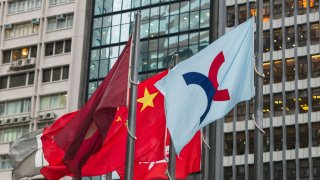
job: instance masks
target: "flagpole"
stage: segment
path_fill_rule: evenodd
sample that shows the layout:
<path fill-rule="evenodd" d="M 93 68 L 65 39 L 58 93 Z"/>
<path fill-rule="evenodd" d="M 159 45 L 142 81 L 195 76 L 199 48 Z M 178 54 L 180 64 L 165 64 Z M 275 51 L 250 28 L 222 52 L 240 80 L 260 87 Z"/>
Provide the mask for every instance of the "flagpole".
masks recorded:
<path fill-rule="evenodd" d="M 128 125 L 129 134 L 127 138 L 127 150 L 126 157 L 125 176 L 125 180 L 129 180 L 133 178 L 134 163 L 134 151 L 135 139 L 136 117 L 136 107 L 137 91 L 138 73 L 138 64 L 140 48 L 140 31 L 141 19 L 141 15 L 140 11 L 136 11 L 135 16 L 135 26 L 133 40 L 133 49 L 132 47 L 133 52 L 131 54 L 131 59 L 130 92 L 129 112 Z"/>
<path fill-rule="evenodd" d="M 170 180 L 174 180 L 175 178 L 175 171 L 176 157 L 175 159 L 176 155 L 176 154 L 173 143 L 171 137 L 170 139 L 169 156 L 169 174 Z M 173 62 L 172 63 L 172 67 L 174 67 L 179 61 L 179 54 L 177 53 L 172 56 L 175 58 Z"/>
<path fill-rule="evenodd" d="M 259 127 L 263 127 L 263 115 L 262 111 L 263 107 L 263 78 L 257 74 L 255 74 L 255 107 L 254 111 L 255 115 L 255 120 L 257 124 L 254 131 L 255 136 L 254 143 L 254 170 L 255 178 L 253 179 L 259 180 L 263 180 L 263 134 L 259 129 Z M 257 1 L 257 7 L 256 30 L 256 41 L 257 39 L 255 51 L 256 57 L 256 66 L 259 72 L 263 72 L 262 63 L 262 51 L 263 47 L 262 34 L 262 16 L 263 0 L 259 1 Z"/>

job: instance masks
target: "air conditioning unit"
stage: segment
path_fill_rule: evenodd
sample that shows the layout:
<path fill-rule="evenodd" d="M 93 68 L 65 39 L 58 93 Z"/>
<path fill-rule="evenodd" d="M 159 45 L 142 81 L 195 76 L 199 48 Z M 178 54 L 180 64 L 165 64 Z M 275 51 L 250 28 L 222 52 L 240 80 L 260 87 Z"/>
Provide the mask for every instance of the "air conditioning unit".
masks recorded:
<path fill-rule="evenodd" d="M 17 62 L 16 62 L 18 67 L 23 65 L 23 61 L 21 60 L 17 60 Z"/>
<path fill-rule="evenodd" d="M 40 19 L 38 18 L 33 18 L 31 21 L 32 24 L 40 24 Z"/>
<path fill-rule="evenodd" d="M 27 65 L 31 64 L 31 60 L 33 59 L 30 58 L 25 59 L 25 63 L 24 61 L 25 65 Z"/>
<path fill-rule="evenodd" d="M 5 124 L 10 124 L 11 123 L 11 119 L 9 118 L 10 119 L 6 119 L 4 123 Z"/>
<path fill-rule="evenodd" d="M 7 29 L 12 29 L 13 28 L 12 24 L 4 24 L 4 28 Z"/>
<path fill-rule="evenodd" d="M 56 16 L 56 19 L 59 20 L 64 20 L 65 19 L 65 15 L 64 14 L 60 14 Z"/>
<path fill-rule="evenodd" d="M 52 111 L 51 113 L 47 113 L 45 116 L 45 119 L 55 119 L 56 117 L 56 116 Z"/>
<path fill-rule="evenodd" d="M 37 118 L 37 119 L 41 120 L 45 120 L 44 119 L 45 116 L 43 115 L 39 115 Z"/>
<path fill-rule="evenodd" d="M 17 116 L 15 119 L 14 117 L 11 123 L 19 123 L 19 118 Z"/>

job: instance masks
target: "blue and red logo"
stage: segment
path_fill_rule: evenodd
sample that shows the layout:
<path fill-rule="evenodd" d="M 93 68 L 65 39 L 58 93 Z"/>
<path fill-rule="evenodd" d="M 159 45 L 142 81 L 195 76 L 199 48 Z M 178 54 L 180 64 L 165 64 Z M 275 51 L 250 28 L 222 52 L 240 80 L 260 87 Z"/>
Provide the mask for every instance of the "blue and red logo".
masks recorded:
<path fill-rule="evenodd" d="M 187 85 L 195 84 L 200 86 L 204 91 L 206 93 L 207 99 L 207 106 L 205 111 L 200 118 L 200 122 L 199 125 L 201 124 L 207 115 L 210 110 L 212 102 L 213 101 L 226 101 L 230 100 L 230 97 L 228 89 L 218 90 L 219 85 L 217 76 L 219 70 L 221 66 L 224 62 L 225 61 L 224 56 L 222 50 L 214 59 L 210 67 L 208 77 L 200 73 L 196 72 L 192 72 L 186 73 L 182 75 Z"/>

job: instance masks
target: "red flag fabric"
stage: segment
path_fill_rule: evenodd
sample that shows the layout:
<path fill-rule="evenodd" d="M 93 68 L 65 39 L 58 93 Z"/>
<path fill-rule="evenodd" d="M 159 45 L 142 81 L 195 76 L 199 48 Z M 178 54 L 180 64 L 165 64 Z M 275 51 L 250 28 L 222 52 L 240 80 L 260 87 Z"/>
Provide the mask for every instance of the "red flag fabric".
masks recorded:
<path fill-rule="evenodd" d="M 164 105 L 163 96 L 154 86 L 155 83 L 167 74 L 167 70 L 142 82 L 138 85 L 138 89 L 136 130 L 135 161 L 156 161 L 162 159 L 164 156 L 165 122 Z M 103 144 L 99 151 L 91 156 L 84 165 L 82 169 L 82 176 L 92 176 L 101 175 L 118 169 L 125 165 L 127 133 L 126 121 L 129 111 L 124 107 L 119 107 Z M 45 130 L 41 139 L 42 139 L 44 154 L 49 164 L 49 166 L 42 168 L 41 173 L 48 179 L 56 179 L 56 176 L 60 178 L 67 175 L 74 176 L 62 162 L 64 153 L 52 139 L 59 130 L 58 126 L 62 124 L 62 129 L 68 122 L 73 120 L 72 116 L 66 115 L 62 117 L 69 117 L 69 119 L 64 118 L 60 118 L 50 127 Z M 56 154 L 55 152 L 61 152 Z"/>
<path fill-rule="evenodd" d="M 65 154 L 62 162 L 67 165 L 70 171 L 76 176 L 81 176 L 81 168 L 92 154 L 96 153 L 101 146 L 112 123 L 117 107 L 123 106 L 126 104 L 128 79 L 129 64 L 131 45 L 131 38 L 130 38 L 118 59 L 104 80 L 87 102 L 78 112 L 69 123 L 65 125 L 62 129 L 55 134 L 54 140 L 59 147 L 63 150 Z"/>
<path fill-rule="evenodd" d="M 189 174 L 201 171 L 200 170 L 201 156 L 201 133 L 197 132 L 191 141 L 184 147 L 180 153 L 180 157 L 176 156 L 176 179 L 185 179 Z M 159 161 L 153 162 L 135 162 L 134 171 L 134 180 L 161 179 L 168 179 L 166 172 L 168 168 L 168 159 L 163 159 Z M 169 150 L 170 140 L 169 135 L 166 140 L 166 152 L 167 158 L 169 158 Z M 124 179 L 124 167 L 117 170 L 118 174 L 120 175 L 121 179 Z"/>

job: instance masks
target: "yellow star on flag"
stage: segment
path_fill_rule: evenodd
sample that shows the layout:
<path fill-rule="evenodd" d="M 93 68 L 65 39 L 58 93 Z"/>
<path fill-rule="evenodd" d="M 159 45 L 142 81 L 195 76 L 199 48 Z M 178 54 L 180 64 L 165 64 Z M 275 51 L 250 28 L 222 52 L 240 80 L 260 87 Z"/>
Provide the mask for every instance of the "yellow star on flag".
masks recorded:
<path fill-rule="evenodd" d="M 121 117 L 119 115 L 116 120 L 116 122 L 118 122 L 122 121 Z"/>
<path fill-rule="evenodd" d="M 153 101 L 156 96 L 157 96 L 158 92 L 151 94 L 149 92 L 147 88 L 145 86 L 144 95 L 142 98 L 137 99 L 137 102 L 144 104 L 143 105 L 140 111 L 141 113 L 146 107 L 151 106 L 149 107 L 154 107 Z"/>

